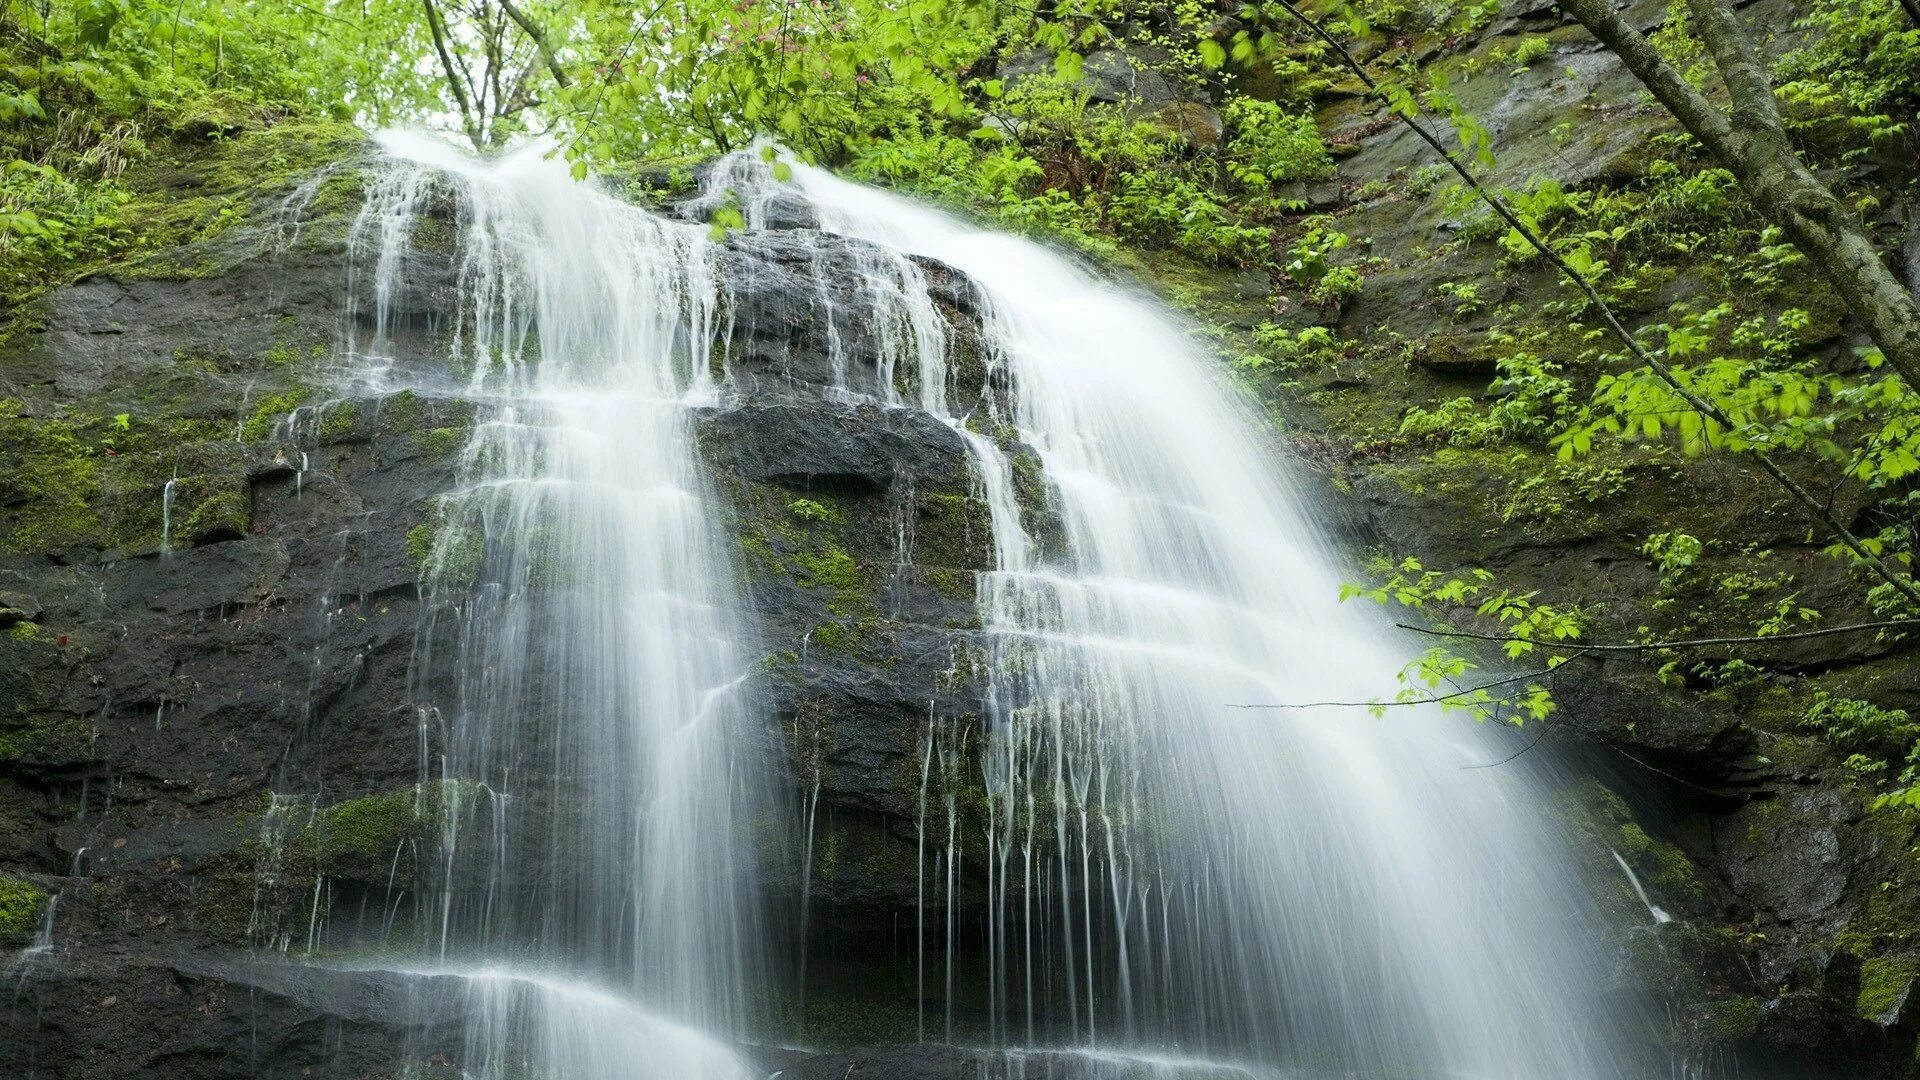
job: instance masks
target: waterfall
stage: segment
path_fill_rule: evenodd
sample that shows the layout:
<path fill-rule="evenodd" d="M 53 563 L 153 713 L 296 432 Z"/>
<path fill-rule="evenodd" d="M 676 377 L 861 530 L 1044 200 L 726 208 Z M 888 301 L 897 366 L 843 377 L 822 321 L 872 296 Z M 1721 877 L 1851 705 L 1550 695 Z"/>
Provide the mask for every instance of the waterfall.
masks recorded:
<path fill-rule="evenodd" d="M 1499 735 L 1428 711 L 1345 708 L 1387 694 L 1408 654 L 1368 613 L 1340 604 L 1336 560 L 1260 426 L 1180 322 L 1148 298 L 1096 279 L 1056 252 L 794 162 L 779 180 L 756 152 L 722 159 L 683 218 L 654 214 L 581 183 L 535 151 L 484 164 L 424 139 L 390 135 L 349 242 L 356 305 L 351 380 L 380 392 L 419 387 L 473 401 L 479 413 L 453 489 L 429 514 L 428 606 L 413 668 L 424 786 L 443 824 L 412 914 L 421 955 L 385 969 L 460 988 L 466 1076 L 751 1076 L 731 1046 L 764 1036 L 777 971 L 753 833 L 778 817 L 722 514 L 694 446 L 691 412 L 742 392 L 727 362 L 729 290 L 811 288 L 830 350 L 829 399 L 934 415 L 963 442 L 992 525 L 994 569 L 976 575 L 980 627 L 955 635 L 983 695 L 977 716 L 930 715 L 907 751 L 919 783 L 915 1009 L 924 1037 L 1073 1050 L 1090 1061 L 1193 1061 L 1228 1070 L 1308 1069 L 1321 1076 L 1630 1077 L 1597 916 L 1558 844 L 1537 778 L 1527 767 L 1468 769 L 1502 755 Z M 724 277 L 701 209 L 739 204 L 757 242 L 804 256 L 837 233 L 852 260 L 789 258 Z M 949 394 L 960 368 L 931 267 L 954 269 L 975 293 L 985 384 Z M 799 902 L 812 886 L 816 771 L 806 813 Z M 956 996 L 982 986 L 980 1031 L 957 1019 Z M 440 320 L 415 310 L 422 292 L 453 298 Z"/>
<path fill-rule="evenodd" d="M 1421 709 L 1374 719 L 1364 707 L 1233 710 L 1232 705 L 1370 701 L 1388 693 L 1410 652 L 1366 612 L 1340 604 L 1336 565 L 1304 497 L 1256 434 L 1261 428 L 1182 325 L 1149 299 L 1094 279 L 1056 252 L 794 162 L 784 183 L 754 155 L 740 154 L 709 174 L 707 200 L 733 199 L 758 226 L 802 203 L 823 231 L 946 264 L 967 275 L 981 295 L 985 346 L 1012 389 L 986 396 L 988 415 L 945 415 L 945 402 L 923 393 L 919 403 L 965 432 L 992 513 L 997 569 L 978 578 L 989 714 L 973 765 L 982 783 L 990 889 L 980 950 L 998 1040 L 1040 1039 L 1069 1044 L 1161 1045 L 1255 1061 L 1338 1069 L 1365 1076 L 1610 1077 L 1636 1074 L 1621 1052 L 1623 1024 L 1603 997 L 1608 961 L 1587 891 L 1574 881 L 1541 792 L 1523 768 L 1464 769 L 1501 756 L 1497 734 Z M 1051 552 L 1032 535 L 1008 477 L 1007 448 L 1017 442 L 1037 452 L 1066 541 Z M 910 294 L 914 280 L 875 262 Z"/>
<path fill-rule="evenodd" d="M 534 151 L 484 165 L 427 140 L 392 134 L 350 243 L 373 298 L 353 348 L 358 379 L 389 389 L 432 377 L 407 367 L 423 351 L 480 410 L 453 489 L 434 502 L 426 578 L 433 593 L 413 672 L 443 828 L 438 866 L 417 920 L 433 969 L 465 982 L 469 1007 L 466 1076 L 727 1076 L 742 1069 L 722 1045 L 682 1029 L 737 1035 L 764 986 L 746 807 L 764 792 L 748 742 L 747 671 L 727 554 L 693 447 L 688 408 L 714 395 L 708 360 L 715 304 L 704 228 L 662 219 L 577 183 Z M 427 283 L 452 295 L 452 322 L 423 327 L 409 316 L 409 292 L 422 288 L 424 245 L 434 243 L 454 278 Z"/>

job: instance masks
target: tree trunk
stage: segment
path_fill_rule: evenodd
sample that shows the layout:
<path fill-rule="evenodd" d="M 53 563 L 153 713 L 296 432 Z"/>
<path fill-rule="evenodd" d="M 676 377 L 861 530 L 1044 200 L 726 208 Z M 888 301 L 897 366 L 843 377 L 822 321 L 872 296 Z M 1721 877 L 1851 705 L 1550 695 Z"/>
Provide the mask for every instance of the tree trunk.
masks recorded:
<path fill-rule="evenodd" d="M 1857 217 L 1799 160 L 1781 126 L 1770 80 L 1726 0 L 1686 0 L 1695 25 L 1734 101 L 1731 119 L 1712 105 L 1658 54 L 1644 36 L 1623 21 L 1608 0 L 1558 0 L 1561 6 L 1621 58 L 1624 64 L 1735 177 L 1759 211 L 1788 237 L 1836 292 L 1910 389 L 1920 390 L 1920 307 L 1885 263 Z"/>

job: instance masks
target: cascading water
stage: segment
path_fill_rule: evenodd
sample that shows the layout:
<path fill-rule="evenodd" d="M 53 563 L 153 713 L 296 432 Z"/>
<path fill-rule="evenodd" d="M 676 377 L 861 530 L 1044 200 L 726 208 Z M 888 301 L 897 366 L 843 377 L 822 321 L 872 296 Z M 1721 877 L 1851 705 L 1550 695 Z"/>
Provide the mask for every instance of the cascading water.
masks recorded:
<path fill-rule="evenodd" d="M 1254 423 L 1180 327 L 1144 299 L 1098 283 L 1053 252 L 795 163 L 785 184 L 752 155 L 736 155 L 709 176 L 707 202 L 734 199 L 757 225 L 803 201 L 823 231 L 939 261 L 968 275 L 983 296 L 985 346 L 1012 389 L 996 414 L 946 418 L 967 433 L 993 520 L 997 570 L 978 581 L 989 717 L 983 739 L 963 750 L 954 726 L 930 725 L 925 764 L 950 787 L 979 782 L 988 894 L 981 953 L 991 1037 L 1008 1042 L 1167 1043 L 1254 1061 L 1318 1066 L 1367 1076 L 1606 1077 L 1632 1074 L 1599 987 L 1607 983 L 1585 892 L 1571 881 L 1537 796 L 1519 769 L 1464 770 L 1499 754 L 1492 740 L 1428 713 L 1409 711 L 1382 721 L 1340 706 L 1240 712 L 1229 705 L 1371 701 L 1391 685 L 1405 657 L 1365 614 L 1340 605 L 1338 583 L 1306 504 L 1253 438 Z M 1056 552 L 1029 537 L 998 440 L 1023 442 L 1039 454 L 1065 536 Z M 943 973 L 952 1036 L 953 928 L 948 921 Z M 945 882 L 964 852 L 949 837 Z M 944 415 L 944 402 L 922 392 L 920 406 Z M 910 295 L 913 279 L 881 266 Z M 946 885 L 946 920 L 958 904 Z"/>
<path fill-rule="evenodd" d="M 725 1076 L 742 1070 L 724 1046 L 681 1029 L 737 1033 L 764 978 L 742 810 L 764 787 L 742 747 L 747 670 L 730 593 L 732 576 L 693 451 L 687 407 L 714 394 L 707 362 L 715 299 L 703 228 L 664 220 L 578 184 L 535 152 L 486 166 L 424 140 L 392 135 L 354 236 L 357 264 L 372 268 L 371 334 L 355 348 L 360 379 L 391 388 L 402 381 L 393 337 L 433 331 L 480 413 L 460 467 L 461 486 L 436 502 L 427 577 L 440 585 L 414 666 L 427 764 L 444 831 L 417 922 L 435 971 L 455 975 L 468 1005 L 467 1076 Z M 399 296 L 420 286 L 417 247 L 447 200 L 453 205 L 453 245 L 455 318 L 436 329 L 408 325 Z M 675 1019 L 638 1027 L 638 1004 Z"/>
<path fill-rule="evenodd" d="M 352 238 L 356 295 L 369 295 L 351 378 L 372 391 L 432 387 L 409 355 L 436 352 L 480 411 L 454 490 L 436 503 L 428 575 L 436 590 L 414 666 L 422 742 L 422 801 L 443 825 L 412 914 L 422 953 L 384 968 L 459 999 L 466 1076 L 705 1077 L 752 1074 L 727 1044 L 761 1035 L 777 978 L 748 832 L 779 801 L 752 748 L 759 732 L 727 546 L 694 448 L 689 411 L 739 391 L 726 361 L 729 297 L 757 288 L 809 288 L 831 352 L 831 399 L 929 412 L 959 434 L 991 516 L 995 570 L 978 575 L 979 631 L 959 634 L 954 666 L 981 673 L 982 717 L 931 715 L 913 760 L 921 779 L 918 983 L 924 1036 L 1099 1049 L 1087 1062 L 1195 1059 L 1369 1077 L 1606 1078 L 1631 1076 L 1583 892 L 1569 879 L 1526 772 L 1462 768 L 1499 755 L 1490 736 L 1411 709 L 1382 720 L 1339 706 L 1240 711 L 1231 705 L 1367 701 L 1391 686 L 1403 658 L 1364 613 L 1345 607 L 1308 507 L 1255 437 L 1255 422 L 1174 320 L 1147 299 L 1101 284 L 1055 253 L 796 163 L 783 181 L 754 153 L 723 159 L 690 210 L 737 201 L 761 246 L 801 258 L 743 260 L 725 274 L 705 224 L 656 216 L 568 178 L 565 167 L 527 153 L 487 166 L 426 140 L 392 136 Z M 950 394 L 961 369 L 928 259 L 961 272 L 976 293 L 986 384 Z M 407 296 L 426 289 L 457 298 L 446 322 L 409 314 Z M 807 802 L 801 896 L 811 871 L 815 793 Z M 457 269 L 437 277 L 419 253 L 436 243 Z M 848 239 L 839 261 L 819 258 L 825 232 Z"/>

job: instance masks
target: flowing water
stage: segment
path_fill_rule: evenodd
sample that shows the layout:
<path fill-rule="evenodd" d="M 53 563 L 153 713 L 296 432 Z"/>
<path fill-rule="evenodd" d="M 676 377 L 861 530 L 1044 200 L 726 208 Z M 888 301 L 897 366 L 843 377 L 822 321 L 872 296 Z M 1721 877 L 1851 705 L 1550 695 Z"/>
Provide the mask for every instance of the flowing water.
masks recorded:
<path fill-rule="evenodd" d="M 519 1076 L 524 1068 L 577 1078 L 726 1074 L 727 1050 L 712 1042 L 635 1028 L 636 1002 L 673 1019 L 654 1026 L 738 1033 L 765 978 L 756 962 L 762 938 L 741 812 L 767 789 L 743 747 L 747 672 L 725 547 L 693 452 L 689 406 L 714 396 L 706 359 L 716 298 L 703 229 L 662 220 L 578 184 L 535 154 L 484 166 L 425 141 L 396 136 L 355 232 L 358 263 L 372 269 L 370 328 L 354 349 L 370 382 L 396 379 L 394 335 L 407 329 L 400 309 L 429 233 L 452 245 L 456 316 L 433 338 L 481 411 L 461 464 L 461 485 L 435 504 L 428 578 L 444 584 L 414 666 L 427 764 L 446 829 L 420 923 L 435 958 L 469 981 L 475 1005 L 466 1065 L 472 1076 Z"/>
<path fill-rule="evenodd" d="M 960 433 L 991 516 L 996 568 L 977 578 L 981 627 L 955 650 L 984 679 L 981 719 L 932 715 L 920 733 L 919 1016 L 924 1037 L 1147 1052 L 1369 1077 L 1602 1078 L 1635 1075 L 1618 1044 L 1597 920 L 1554 840 L 1540 794 L 1520 768 L 1478 769 L 1505 745 L 1463 722 L 1408 709 L 1379 720 L 1348 704 L 1390 695 L 1406 654 L 1366 612 L 1340 603 L 1336 563 L 1269 439 L 1185 328 L 1149 299 L 1098 281 L 1058 253 L 796 163 L 786 181 L 745 153 L 714 167 L 695 209 L 734 200 L 756 228 L 799 211 L 853 244 L 854 262 L 818 260 L 814 274 L 833 352 L 831 397 L 930 412 Z M 758 758 L 747 633 L 717 504 L 694 451 L 690 412 L 735 394 L 724 356 L 728 291 L 766 286 L 751 274 L 725 279 L 705 224 L 651 214 L 568 179 L 564 165 L 527 154 L 484 165 L 424 141 L 393 136 L 353 239 L 362 311 L 356 378 L 379 388 L 405 383 L 399 355 L 431 341 L 481 410 L 456 489 L 437 508 L 430 578 L 442 583 L 416 663 L 425 770 L 448 823 L 420 913 L 426 969 L 458 978 L 470 996 L 466 1067 L 472 1076 L 729 1076 L 744 1068 L 724 1046 L 760 1031 L 776 970 L 747 832 L 782 799 Z M 402 310 L 439 202 L 451 198 L 457 318 L 409 338 Z M 990 386 L 965 386 L 925 258 L 970 279 Z M 1016 497 L 1019 459 L 1039 460 L 1047 507 Z M 955 1019 L 955 1001 L 971 992 L 982 1020 Z M 818 232 L 779 240 L 825 249 Z M 801 796 L 809 856 L 814 806 Z"/>

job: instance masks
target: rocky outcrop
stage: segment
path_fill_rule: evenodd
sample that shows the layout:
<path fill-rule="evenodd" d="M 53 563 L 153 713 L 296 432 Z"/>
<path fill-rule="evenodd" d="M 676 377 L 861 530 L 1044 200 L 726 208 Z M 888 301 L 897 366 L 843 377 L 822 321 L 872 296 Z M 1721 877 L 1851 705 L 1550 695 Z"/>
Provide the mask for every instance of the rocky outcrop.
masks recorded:
<path fill-rule="evenodd" d="M 227 199 L 241 219 L 56 291 L 11 316 L 0 339 L 0 952 L 17 990 L 0 1019 L 0 1072 L 63 1075 L 379 1075 L 398 1044 L 430 1054 L 453 1037 L 450 1018 L 395 1008 L 397 985 L 257 961 L 311 933 L 316 890 L 339 921 L 368 926 L 410 902 L 412 839 L 472 793 L 416 788 L 436 734 L 416 716 L 407 677 L 423 623 L 420 564 L 474 412 L 457 394 L 382 393 L 339 377 L 340 332 L 368 315 L 344 277 L 354 149 L 273 130 L 242 135 L 150 177 L 154 199 Z M 968 642 L 978 627 L 972 575 L 992 565 L 991 537 L 959 433 L 940 417 L 824 394 L 836 380 L 872 392 L 879 345 L 856 282 L 875 252 L 809 235 L 811 216 L 776 206 L 768 230 L 731 237 L 721 260 L 731 334 L 714 361 L 740 393 L 696 418 L 699 445 L 728 510 L 757 635 L 768 752 L 787 766 L 794 801 L 817 808 L 810 883 L 815 954 L 914 955 L 900 916 L 915 904 L 920 735 L 926 716 L 976 709 Z M 1920 916 L 1908 819 L 1879 812 L 1836 755 L 1797 727 L 1816 692 L 1920 709 L 1920 670 L 1894 645 L 1820 639 L 1778 646 L 1767 678 L 1725 682 L 1625 661 L 1573 664 L 1555 679 L 1566 708 L 1543 747 L 1571 773 L 1561 816 L 1612 885 L 1606 903 L 1624 929 L 1623 991 L 1667 997 L 1689 1051 L 1739 1054 L 1748 1067 L 1890 1075 L 1913 1062 Z M 1515 447 L 1419 450 L 1389 439 L 1408 403 L 1488 395 L 1497 305 L 1547 289 L 1538 271 L 1502 266 L 1488 244 L 1431 257 L 1423 250 L 1473 224 L 1417 179 L 1424 151 L 1355 96 L 1334 94 L 1323 120 L 1342 158 L 1342 181 L 1300 194 L 1369 244 L 1366 288 L 1343 308 L 1293 307 L 1288 322 L 1339 326 L 1362 345 L 1301 371 L 1276 405 L 1302 458 L 1346 490 L 1329 501 L 1346 538 L 1595 606 L 1597 637 L 1632 632 L 1631 612 L 1745 608 L 1716 583 L 1736 565 L 1709 551 L 1692 577 L 1669 579 L 1638 553 L 1648 532 L 1674 526 L 1761 549 L 1832 622 L 1860 613 L 1854 585 L 1738 465 L 1633 451 L 1543 484 L 1522 482 L 1541 454 Z M 1526 33 L 1552 39 L 1549 63 L 1463 84 L 1461 100 L 1496 131 L 1502 184 L 1545 172 L 1570 186 L 1619 176 L 1662 126 L 1618 68 L 1539 6 L 1519 5 L 1456 50 L 1483 54 Z M 837 964 L 804 1007 L 808 1035 L 847 1046 L 913 1037 L 911 986 Z M 1069 1054 L 986 1060 L 977 1052 L 917 1044 L 808 1059 L 768 1054 L 793 1076 L 976 1076 L 1007 1065 L 1059 1076 L 1112 1075 Z M 1199 89 L 1170 86 L 1116 50 L 1088 58 L 1083 74 L 1095 99 L 1213 129 Z M 957 412 L 999 389 L 967 341 L 975 314 L 964 281 L 936 264 L 916 265 L 940 290 L 955 349 L 948 392 Z M 396 307 L 408 327 L 450 310 L 452 267 L 428 242 Z M 1264 275 L 1250 286 L 1209 268 L 1199 294 L 1207 316 L 1248 326 L 1272 317 Z M 791 897 L 802 860 L 785 851 L 772 885 Z M 1662 503 L 1628 492 L 1625 476 L 1658 474 Z M 245 174 L 263 145 L 300 166 Z M 1440 283 L 1473 284 L 1477 305 L 1442 299 Z M 1613 868 L 1628 865 L 1665 923 Z M 395 352 L 426 355 L 430 341 L 401 335 Z M 1009 83 L 1036 69 L 1030 57 L 1002 68 Z M 1678 274 L 1661 296 L 1696 288 Z"/>
<path fill-rule="evenodd" d="M 356 379 L 342 343 L 372 315 L 369 297 L 348 286 L 346 246 L 354 201 L 312 206 L 306 187 L 354 168 L 353 157 L 246 190 L 244 224 L 52 292 L 18 315 L 0 351 L 0 492 L 0 701 L 0 940 L 18 988 L 0 1023 L 0 1071 L 25 1075 L 366 1075 L 395 1067 L 395 1053 L 429 1057 L 449 1036 L 432 1017 L 380 1004 L 399 988 L 274 962 L 280 950 L 372 938 L 412 908 L 415 854 L 440 814 L 469 812 L 485 793 L 419 782 L 438 733 L 418 716 L 408 678 L 423 627 L 422 568 L 475 411 L 455 393 L 387 392 Z M 963 642 L 975 629 L 972 573 L 991 566 L 991 535 L 955 428 L 922 411 L 853 403 L 828 385 L 874 390 L 880 347 L 856 271 L 871 250 L 772 231 L 732 237 L 721 257 L 730 334 L 718 357 L 739 393 L 696 418 L 696 436 L 730 514 L 761 651 L 768 751 L 791 768 L 794 796 L 816 806 L 811 894 L 839 933 L 861 935 L 913 903 L 918 736 L 930 707 L 955 715 L 973 708 Z M 454 312 L 443 210 L 431 210 L 403 292 L 389 306 L 398 364 L 436 355 L 428 326 Z M 911 268 L 932 285 L 955 331 L 949 398 L 961 409 L 993 389 L 967 338 L 975 317 L 965 280 L 929 262 Z M 774 889 L 797 895 L 798 853 L 774 853 Z M 899 1038 L 901 1030 L 851 1027 L 848 1037 Z"/>

